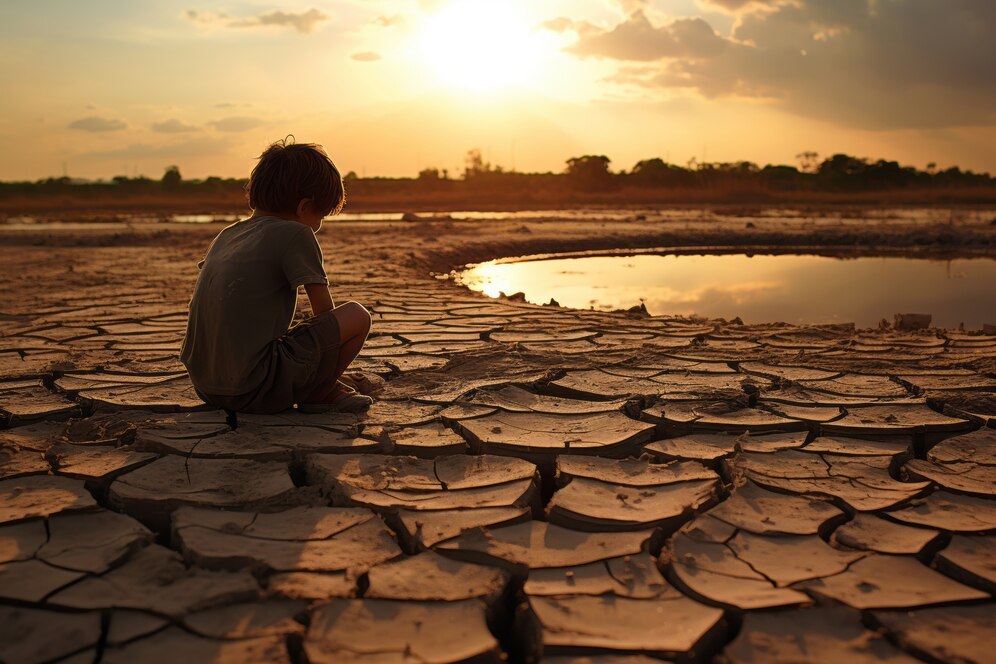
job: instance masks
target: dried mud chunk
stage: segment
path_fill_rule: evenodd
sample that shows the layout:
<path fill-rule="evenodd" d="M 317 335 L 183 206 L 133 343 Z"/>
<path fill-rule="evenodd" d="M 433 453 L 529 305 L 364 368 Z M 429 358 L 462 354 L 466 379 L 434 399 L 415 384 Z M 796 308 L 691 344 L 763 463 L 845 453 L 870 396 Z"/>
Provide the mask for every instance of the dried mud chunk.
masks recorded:
<path fill-rule="evenodd" d="M 996 536 L 969 536 L 955 535 L 947 547 L 938 553 L 934 562 L 938 569 L 948 575 L 962 582 L 984 590 L 991 594 L 996 594 Z"/>
<path fill-rule="evenodd" d="M 712 461 L 732 454 L 739 449 L 760 452 L 772 452 L 782 449 L 800 448 L 805 442 L 806 437 L 805 433 L 775 433 L 759 435 L 737 435 L 713 433 L 696 433 L 652 442 L 645 447 L 645 451 L 664 459 L 687 459 L 705 461 Z"/>
<path fill-rule="evenodd" d="M 38 664 L 59 659 L 68 655 L 95 647 L 101 637 L 101 616 L 99 612 L 76 613 L 69 614 L 22 607 L 0 606 L 0 661 L 24 664 Z"/>
<path fill-rule="evenodd" d="M 834 599 L 858 609 L 908 608 L 949 602 L 966 601 L 988 598 L 988 594 L 961 584 L 929 568 L 912 557 L 888 555 L 871 555 L 856 562 L 845 572 L 828 578 L 804 582 L 796 586 L 811 592 Z"/>
<path fill-rule="evenodd" d="M 305 626 L 294 618 L 304 613 L 307 607 L 306 601 L 276 598 L 269 598 L 258 602 L 237 604 L 213 608 L 191 614 L 183 618 L 183 624 L 191 631 L 198 635 L 214 639 L 242 639 L 293 634 L 303 634 Z"/>
<path fill-rule="evenodd" d="M 653 435 L 654 425 L 636 421 L 618 412 L 578 416 L 553 415 L 534 413 L 498 413 L 480 418 L 458 422 L 458 426 L 484 451 L 517 451 L 542 453 L 621 454 L 648 440 Z"/>
<path fill-rule="evenodd" d="M 0 443 L 0 480 L 35 475 L 44 475 L 51 472 L 51 468 L 42 451 L 20 448 Z"/>
<path fill-rule="evenodd" d="M 193 438 L 184 430 L 174 431 L 167 428 L 156 431 L 140 429 L 136 437 L 135 448 L 194 458 L 217 459 L 289 460 L 312 452 L 334 453 L 341 452 L 377 452 L 381 446 L 378 442 L 356 437 L 349 431 L 331 430 L 322 427 L 296 426 L 267 426 L 241 421 L 238 429 L 202 437 Z"/>
<path fill-rule="evenodd" d="M 95 507 L 96 503 L 90 493 L 86 491 L 82 481 L 61 477 L 42 475 L 36 475 L 0 481 L 0 524 L 38 517 L 44 517 L 64 511 L 89 509 Z"/>
<path fill-rule="evenodd" d="M 129 449 L 98 446 L 80 446 L 67 443 L 54 443 L 44 454 L 53 467 L 56 474 L 79 479 L 108 480 L 141 467 L 156 458 L 155 454 L 134 451 Z"/>
<path fill-rule="evenodd" d="M 465 530 L 485 526 L 493 528 L 528 521 L 531 515 L 531 509 L 527 507 L 496 507 L 458 510 L 424 511 L 398 510 L 397 521 L 400 525 L 398 532 L 406 550 L 412 552 L 429 548 L 442 541 L 455 537 Z"/>
<path fill-rule="evenodd" d="M 911 445 L 908 437 L 899 438 L 895 440 L 881 439 L 866 439 L 832 436 L 819 436 L 800 450 L 805 452 L 824 453 L 846 456 L 894 456 L 911 452 Z"/>
<path fill-rule="evenodd" d="M 894 435 L 921 432 L 943 432 L 964 430 L 972 426 L 968 420 L 942 415 L 923 405 L 851 407 L 843 418 L 821 425 L 822 432 L 826 434 Z"/>
<path fill-rule="evenodd" d="M 539 521 L 530 521 L 493 529 L 479 528 L 467 530 L 458 536 L 440 543 L 435 547 L 437 551 L 452 558 L 485 564 L 495 564 L 509 569 L 518 576 L 524 576 L 529 569 L 575 566 L 628 555 L 634 555 L 648 551 L 653 534 L 651 530 L 616 533 L 581 532 Z"/>
<path fill-rule="evenodd" d="M 51 566 L 37 559 L 0 564 L 0 599 L 32 603 L 40 603 L 53 592 L 75 582 L 84 577 L 84 572 L 66 570 Z"/>
<path fill-rule="evenodd" d="M 605 594 L 634 598 L 675 598 L 683 596 L 665 580 L 658 569 L 654 558 L 646 553 L 562 568 L 543 568 L 531 570 L 523 589 L 528 596 L 600 595 Z"/>
<path fill-rule="evenodd" d="M 548 517 L 551 522 L 581 530 L 601 531 L 642 529 L 660 526 L 667 531 L 673 531 L 683 522 L 691 518 L 696 510 L 717 500 L 717 484 L 715 480 L 681 482 L 656 486 L 635 487 L 609 483 L 587 478 L 577 478 L 557 491 L 548 505 Z"/>
<path fill-rule="evenodd" d="M 969 462 L 985 466 L 996 466 L 996 429 L 984 428 L 979 430 L 949 438 L 936 445 L 928 452 L 927 457 L 931 462 L 943 464 Z"/>
<path fill-rule="evenodd" d="M 78 403 L 67 400 L 63 395 L 51 392 L 42 386 L 5 390 L 0 382 L 0 421 L 6 420 L 9 425 L 16 425 L 46 419 L 66 419 L 79 414 L 80 410 Z"/>
<path fill-rule="evenodd" d="M 749 564 L 751 568 L 762 574 L 779 586 L 785 586 L 801 581 L 829 576 L 842 572 L 853 562 L 867 554 L 856 551 L 843 551 L 829 545 L 816 535 L 785 536 L 760 536 L 745 532 L 740 532 L 726 543 L 735 553 L 737 557 Z"/>
<path fill-rule="evenodd" d="M 463 453 L 467 448 L 467 443 L 463 438 L 441 422 L 430 423 L 391 430 L 385 433 L 393 445 L 396 454 L 409 454 L 426 458 L 433 458 L 437 456 Z"/>
<path fill-rule="evenodd" d="M 884 629 L 901 647 L 925 659 L 933 661 L 981 664 L 992 660 L 992 635 L 996 629 L 996 606 L 992 603 L 975 605 L 919 609 L 911 611 L 876 611 L 873 616 Z"/>
<path fill-rule="evenodd" d="M 657 396 L 666 390 L 662 385 L 651 380 L 634 376 L 624 376 L 608 373 L 597 369 L 568 372 L 565 376 L 554 381 L 550 384 L 564 394 L 576 399 L 609 400 L 639 396 Z"/>
<path fill-rule="evenodd" d="M 428 423 L 438 418 L 442 407 L 434 404 L 425 404 L 407 400 L 378 400 L 362 415 L 362 420 L 366 425 L 405 426 L 411 426 Z"/>
<path fill-rule="evenodd" d="M 38 519 L 29 521 L 0 526 L 0 563 L 28 560 L 34 557 L 39 548 L 47 542 L 48 536 L 46 525 L 43 520 Z"/>
<path fill-rule="evenodd" d="M 839 377 L 821 380 L 801 380 L 797 382 L 804 388 L 846 396 L 883 397 L 904 397 L 909 395 L 904 387 L 884 376 L 855 374 L 846 374 Z"/>
<path fill-rule="evenodd" d="M 466 600 L 455 602 L 404 602 L 374 599 L 335 599 L 315 611 L 303 647 L 311 664 L 337 664 L 349 662 L 388 661 L 438 662 L 499 662 L 501 658 L 497 642 L 487 628 L 484 606 L 479 600 Z"/>
<path fill-rule="evenodd" d="M 200 410 L 209 408 L 196 393 L 188 378 L 184 376 L 180 378 L 144 386 L 132 384 L 80 390 L 77 395 L 81 402 L 123 408 L 133 408 L 164 412 L 170 412 L 190 410 Z"/>
<path fill-rule="evenodd" d="M 154 537 L 152 533 L 134 519 L 119 513 L 102 510 L 102 511 L 54 515 L 48 519 L 48 541 L 37 550 L 37 558 L 52 565 L 67 569 L 100 574 L 119 562 L 138 549 L 151 543 Z"/>
<path fill-rule="evenodd" d="M 676 583 L 685 588 L 687 592 L 712 602 L 743 609 L 758 609 L 805 604 L 809 602 L 808 596 L 796 590 L 777 586 L 737 556 L 727 544 L 694 539 L 683 532 L 672 538 L 670 553 L 670 570 Z"/>
<path fill-rule="evenodd" d="M 355 596 L 356 591 L 356 579 L 353 574 L 344 572 L 335 573 L 290 572 L 273 574 L 266 579 L 266 588 L 273 594 L 293 599 L 320 600 L 325 600 L 337 597 L 343 598 Z"/>
<path fill-rule="evenodd" d="M 54 605 L 76 609 L 96 609 L 117 608 L 142 610 L 170 616 L 181 616 L 190 612 L 236 601 L 256 599 L 260 588 L 249 573 L 214 572 L 185 566 L 177 553 L 155 544 L 140 550 L 123 564 L 99 576 L 90 576 L 55 594 L 47 601 Z"/>
<path fill-rule="evenodd" d="M 507 386 L 495 391 L 481 390 L 472 395 L 471 403 L 494 407 L 510 412 L 530 412 L 552 414 L 587 414 L 619 411 L 626 402 L 622 399 L 607 401 L 593 401 L 552 396 L 537 394 L 515 386 Z"/>
<path fill-rule="evenodd" d="M 565 455 L 557 458 L 557 481 L 560 486 L 575 478 L 588 478 L 628 486 L 655 486 L 695 480 L 717 480 L 717 475 L 714 471 L 697 462 L 680 462 L 664 464 L 652 463 L 645 459 L 630 459 L 616 460 L 597 457 Z"/>
<path fill-rule="evenodd" d="M 181 507 L 174 513 L 173 528 L 175 539 L 187 560 L 207 568 L 231 570 L 245 568 L 268 572 L 310 571 L 318 572 L 361 571 L 375 564 L 398 556 L 401 552 L 390 531 L 379 517 L 367 510 L 351 508 L 299 507 L 278 513 L 228 512 Z"/>
<path fill-rule="evenodd" d="M 915 555 L 919 553 L 939 535 L 939 531 L 926 528 L 906 526 L 866 513 L 856 513 L 852 519 L 835 530 L 832 537 L 834 543 L 857 550 L 873 551 L 878 553 Z"/>
<path fill-rule="evenodd" d="M 611 596 L 582 596 L 568 597 L 530 597 L 530 607 L 544 655 L 574 654 L 589 651 L 617 654 L 643 654 L 671 658 L 693 653 L 707 652 L 718 644 L 722 610 L 704 605 L 684 597 L 672 598 L 635 599 Z"/>
<path fill-rule="evenodd" d="M 309 482 L 320 485 L 336 504 L 359 506 L 392 513 L 400 509 L 423 511 L 499 507 L 519 507 L 530 505 L 538 500 L 535 465 L 518 459 L 489 455 L 449 455 L 430 460 L 417 459 L 413 457 L 387 457 L 371 455 L 313 455 L 308 459 L 307 472 Z"/>
<path fill-rule="evenodd" d="M 903 467 L 909 476 L 916 479 L 931 480 L 945 489 L 987 497 L 993 497 L 996 493 L 996 466 L 989 466 L 966 462 L 954 462 L 938 464 L 919 459 L 913 459 L 906 462 Z"/>
<path fill-rule="evenodd" d="M 738 408 L 724 413 L 710 412 L 705 410 L 693 409 L 695 417 L 690 423 L 693 430 L 712 431 L 720 431 L 736 433 L 753 432 L 753 433 L 805 431 L 808 427 L 807 423 L 794 419 L 780 416 L 763 410 L 751 408 Z M 669 422 L 667 406 L 663 411 L 665 423 Z M 684 418 L 676 423 L 689 424 Z"/>
<path fill-rule="evenodd" d="M 902 652 L 881 636 L 865 629 L 859 611 L 838 606 L 827 606 L 788 611 L 769 612 L 751 612 L 746 615 L 738 637 L 723 651 L 722 660 L 731 664 L 759 664 L 771 662 L 815 662 L 829 664 L 844 662 L 855 664 L 913 664 L 919 661 Z"/>
<path fill-rule="evenodd" d="M 870 511 L 892 507 L 921 493 L 929 486 L 929 482 L 896 482 L 889 473 L 891 457 L 853 457 L 809 454 L 790 450 L 768 455 L 744 454 L 734 462 L 744 467 L 750 479 L 760 485 L 799 494 L 809 493 L 839 498 L 857 511 Z"/>
<path fill-rule="evenodd" d="M 962 495 L 943 491 L 936 491 L 926 497 L 914 499 L 902 508 L 882 513 L 886 517 L 905 523 L 948 531 L 970 533 L 996 529 L 996 504 L 991 500 Z"/>
<path fill-rule="evenodd" d="M 266 507 L 272 509 L 292 501 L 296 491 L 285 464 L 275 462 L 262 462 L 247 460 L 186 459 L 176 456 L 166 456 L 116 479 L 110 486 L 109 501 L 112 506 L 129 514 L 158 531 L 167 529 L 170 512 L 180 506 L 212 507 L 233 509 Z"/>
<path fill-rule="evenodd" d="M 510 577 L 507 571 L 494 567 L 452 560 L 432 551 L 427 551 L 418 555 L 380 564 L 368 571 L 369 586 L 364 594 L 365 598 L 426 601 L 456 601 L 480 597 L 489 606 L 495 605 L 509 583 Z"/>
<path fill-rule="evenodd" d="M 238 662 L 242 664 L 290 664 L 291 660 L 286 647 L 285 636 L 275 636 L 229 640 L 212 639 L 194 635 L 177 627 L 171 627 L 153 635 L 116 648 L 106 648 L 101 661 L 111 664 L 132 664 L 137 661 L 146 664 L 174 664 L 178 662 Z"/>
<path fill-rule="evenodd" d="M 709 515 L 739 528 L 758 534 L 816 535 L 832 521 L 843 519 L 844 512 L 828 502 L 768 491 L 749 481 L 732 493 L 730 497 L 709 511 Z"/>
<path fill-rule="evenodd" d="M 793 381 L 830 379 L 839 376 L 838 372 L 806 367 L 785 365 L 773 365 L 756 362 L 740 362 L 739 366 L 741 370 L 770 378 L 778 378 Z"/>

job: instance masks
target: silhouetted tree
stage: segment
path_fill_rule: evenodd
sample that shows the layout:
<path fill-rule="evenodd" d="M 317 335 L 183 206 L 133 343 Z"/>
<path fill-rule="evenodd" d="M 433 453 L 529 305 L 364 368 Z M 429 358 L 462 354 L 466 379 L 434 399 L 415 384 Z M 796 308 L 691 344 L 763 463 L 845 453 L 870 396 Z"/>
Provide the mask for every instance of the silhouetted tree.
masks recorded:
<path fill-rule="evenodd" d="M 178 166 L 172 165 L 166 168 L 161 181 L 164 188 L 167 189 L 178 189 L 182 181 L 182 177 Z"/>
<path fill-rule="evenodd" d="M 799 163 L 799 171 L 806 173 L 815 173 L 819 165 L 818 157 L 819 157 L 818 153 L 814 151 L 805 151 L 795 155 Z"/>
<path fill-rule="evenodd" d="M 566 174 L 571 185 L 577 188 L 598 191 L 604 191 L 612 188 L 614 183 L 612 175 L 609 169 L 610 159 L 603 155 L 586 155 L 579 157 L 571 158 L 566 161 Z"/>

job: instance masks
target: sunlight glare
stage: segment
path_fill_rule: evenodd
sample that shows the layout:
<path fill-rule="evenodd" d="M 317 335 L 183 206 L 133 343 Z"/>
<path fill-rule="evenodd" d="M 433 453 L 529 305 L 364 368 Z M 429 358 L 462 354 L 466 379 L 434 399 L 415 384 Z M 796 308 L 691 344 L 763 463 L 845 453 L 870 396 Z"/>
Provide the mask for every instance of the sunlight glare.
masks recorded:
<path fill-rule="evenodd" d="M 470 91 L 485 92 L 524 86 L 533 81 L 537 71 L 536 63 L 540 42 L 525 17 L 520 14 L 509 0 L 453 0 L 425 20 L 422 26 L 420 44 L 422 54 L 428 66 L 445 85 Z"/>

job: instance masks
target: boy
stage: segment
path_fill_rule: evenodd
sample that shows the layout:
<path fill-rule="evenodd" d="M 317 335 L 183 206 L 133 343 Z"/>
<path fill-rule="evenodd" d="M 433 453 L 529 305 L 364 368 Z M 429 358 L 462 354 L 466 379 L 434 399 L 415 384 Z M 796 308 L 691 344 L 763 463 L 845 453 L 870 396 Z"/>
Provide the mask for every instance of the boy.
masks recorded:
<path fill-rule="evenodd" d="M 326 215 L 340 213 L 346 198 L 341 175 L 322 147 L 315 144 L 295 144 L 286 140 L 271 144 L 260 157 L 245 187 L 252 216 L 221 230 L 198 265 L 201 270 L 190 302 L 188 323 L 180 357 L 198 394 L 207 403 L 233 412 L 274 413 L 299 405 L 300 410 L 356 412 L 372 404 L 371 398 L 357 393 L 338 380 L 363 346 L 372 323 L 368 311 L 356 301 L 335 306 L 329 290 L 321 249 L 315 237 Z M 296 307 L 298 286 L 304 285 L 314 317 L 289 329 Z"/>

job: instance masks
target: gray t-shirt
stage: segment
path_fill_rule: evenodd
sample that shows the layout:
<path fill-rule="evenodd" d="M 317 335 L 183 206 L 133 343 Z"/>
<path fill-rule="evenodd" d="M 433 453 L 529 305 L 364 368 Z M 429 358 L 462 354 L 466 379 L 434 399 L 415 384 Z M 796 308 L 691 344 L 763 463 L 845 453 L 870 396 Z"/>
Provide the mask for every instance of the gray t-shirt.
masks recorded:
<path fill-rule="evenodd" d="M 297 299 L 297 288 L 302 284 L 328 283 L 320 247 L 311 228 L 296 221 L 258 215 L 224 228 L 212 242 L 204 259 L 197 264 L 201 269 L 189 307 L 189 318 L 180 356 L 194 385 L 203 393 L 210 395 L 246 395 L 263 383 L 266 375 L 270 344 L 286 332 L 293 320 Z"/>

